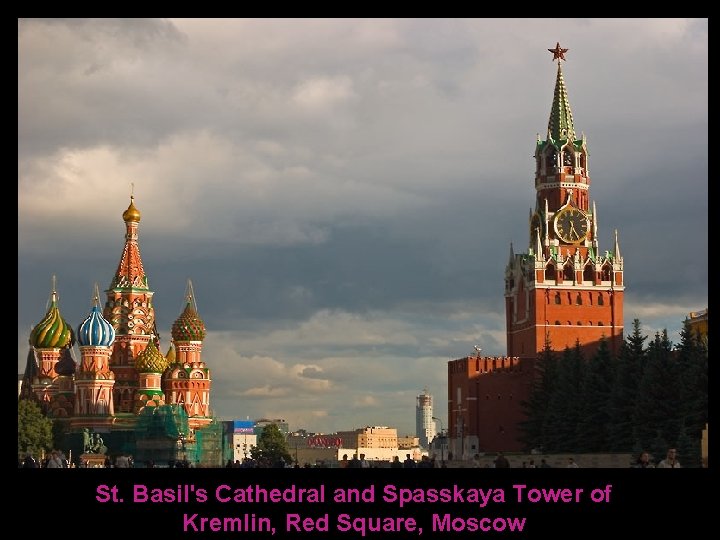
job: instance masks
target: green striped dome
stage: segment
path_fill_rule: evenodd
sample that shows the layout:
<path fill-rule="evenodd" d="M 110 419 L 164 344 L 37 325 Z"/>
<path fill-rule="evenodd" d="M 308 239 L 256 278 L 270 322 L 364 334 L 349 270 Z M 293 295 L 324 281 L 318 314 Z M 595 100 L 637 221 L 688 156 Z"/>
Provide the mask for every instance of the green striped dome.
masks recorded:
<path fill-rule="evenodd" d="M 138 356 L 136 360 L 136 368 L 138 372 L 145 373 L 162 373 L 167 368 L 168 364 L 167 360 L 158 350 L 153 339 L 151 339 L 147 346 Z"/>
<path fill-rule="evenodd" d="M 60 314 L 58 306 L 56 293 L 53 291 L 51 298 L 51 304 L 45 316 L 32 330 L 29 340 L 31 345 L 38 349 L 49 348 L 62 348 L 72 344 L 73 340 L 73 331 L 71 326 L 64 320 Z"/>
<path fill-rule="evenodd" d="M 175 342 L 192 341 L 201 341 L 205 338 L 206 334 L 204 323 L 189 300 L 183 312 L 173 324 L 171 332 L 173 338 Z"/>

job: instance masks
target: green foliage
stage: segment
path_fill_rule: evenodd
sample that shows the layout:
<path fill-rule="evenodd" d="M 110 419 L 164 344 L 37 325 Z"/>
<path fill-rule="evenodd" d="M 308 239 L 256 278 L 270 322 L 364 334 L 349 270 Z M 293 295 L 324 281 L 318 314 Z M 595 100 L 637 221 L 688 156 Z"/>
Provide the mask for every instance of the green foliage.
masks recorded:
<path fill-rule="evenodd" d="M 668 338 L 666 330 L 661 334 L 656 332 L 655 339 L 648 345 L 646 363 L 640 383 L 633 416 L 633 421 L 640 445 L 656 456 L 664 456 L 668 445 L 677 445 L 682 419 L 680 414 L 681 404 L 680 386 L 678 382 L 681 374 L 678 363 L 673 360 L 672 344 Z M 660 441 L 664 441 L 666 447 L 660 447 Z"/>
<path fill-rule="evenodd" d="M 576 450 L 582 452 L 601 452 L 607 450 L 610 417 L 609 406 L 613 383 L 614 364 L 606 340 L 601 338 L 598 350 L 586 365 L 582 386 L 577 433 L 578 437 Z"/>
<path fill-rule="evenodd" d="M 281 460 L 286 464 L 292 463 L 292 459 L 287 446 L 287 442 L 285 437 L 276 424 L 269 424 L 263 430 L 258 439 L 257 445 L 251 449 L 251 455 L 254 460 L 271 466 L 277 463 Z"/>
<path fill-rule="evenodd" d="M 677 443 L 680 461 L 684 467 L 701 467 L 701 452 L 699 440 L 702 436 L 702 431 L 708 421 L 708 352 L 706 339 L 694 334 L 686 323 L 680 334 L 681 341 L 677 349 L 677 361 L 681 371 L 680 384 L 680 408 L 681 424 L 679 438 Z"/>
<path fill-rule="evenodd" d="M 707 340 L 685 328 L 681 333 L 681 344 L 674 350 L 666 331 L 658 332 L 646 347 L 639 320 L 633 320 L 633 331 L 622 344 L 617 359 L 611 355 L 606 340 L 601 340 L 597 354 L 586 363 L 578 342 L 574 349 L 566 348 L 561 358 L 556 361 L 549 343 L 539 355 L 536 379 L 529 399 L 522 404 L 527 417 L 520 426 L 528 449 L 541 447 L 546 452 L 638 452 L 646 449 L 657 459 L 662 459 L 670 446 L 677 447 L 683 467 L 701 466 L 700 443 L 702 432 L 708 420 L 708 359 Z"/>
<path fill-rule="evenodd" d="M 545 452 L 556 452 L 575 451 L 579 444 L 577 433 L 577 425 L 580 419 L 581 387 L 584 370 L 584 358 L 578 342 L 573 349 L 566 348 L 558 366 L 558 380 L 550 400 L 544 424 L 544 437 L 547 443 L 544 449 Z"/>
<path fill-rule="evenodd" d="M 520 424 L 522 439 L 528 450 L 546 448 L 548 443 L 546 439 L 544 427 L 551 397 L 554 393 L 558 377 L 557 361 L 548 339 L 534 367 L 535 373 L 532 392 L 528 400 L 521 403 L 527 419 Z"/>
<path fill-rule="evenodd" d="M 33 452 L 37 459 L 42 449 L 48 451 L 52 449 L 53 442 L 52 421 L 43 414 L 41 409 L 37 403 L 31 400 L 25 399 L 18 400 L 18 453 Z"/>
<path fill-rule="evenodd" d="M 645 361 L 644 341 L 648 338 L 642 334 L 640 321 L 636 318 L 633 322 L 633 333 L 627 336 L 620 349 L 616 369 L 616 378 L 611 392 L 609 408 L 610 422 L 608 433 L 609 450 L 617 452 L 624 452 L 631 451 L 635 454 L 642 451 L 634 429 L 633 417 L 637 395 Z"/>

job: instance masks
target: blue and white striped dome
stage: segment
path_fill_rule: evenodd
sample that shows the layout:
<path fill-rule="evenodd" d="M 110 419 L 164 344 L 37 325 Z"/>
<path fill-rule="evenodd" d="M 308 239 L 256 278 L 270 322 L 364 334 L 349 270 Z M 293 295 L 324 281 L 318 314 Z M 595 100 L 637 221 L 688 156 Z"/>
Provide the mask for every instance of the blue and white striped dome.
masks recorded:
<path fill-rule="evenodd" d="M 78 326 L 77 339 L 80 346 L 103 346 L 108 347 L 114 342 L 115 336 L 115 331 L 113 327 L 102 315 L 99 305 L 94 305 L 89 316 Z"/>

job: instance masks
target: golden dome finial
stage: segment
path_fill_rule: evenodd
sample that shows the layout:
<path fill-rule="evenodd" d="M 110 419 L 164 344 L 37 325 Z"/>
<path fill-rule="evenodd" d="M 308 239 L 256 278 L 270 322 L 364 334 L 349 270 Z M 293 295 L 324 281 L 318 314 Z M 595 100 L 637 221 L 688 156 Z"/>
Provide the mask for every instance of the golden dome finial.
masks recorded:
<path fill-rule="evenodd" d="M 130 200 L 130 204 L 126 211 L 124 212 L 122 217 L 125 222 L 139 222 L 141 218 L 141 214 L 135 206 L 134 203 L 134 183 L 132 183 Z"/>

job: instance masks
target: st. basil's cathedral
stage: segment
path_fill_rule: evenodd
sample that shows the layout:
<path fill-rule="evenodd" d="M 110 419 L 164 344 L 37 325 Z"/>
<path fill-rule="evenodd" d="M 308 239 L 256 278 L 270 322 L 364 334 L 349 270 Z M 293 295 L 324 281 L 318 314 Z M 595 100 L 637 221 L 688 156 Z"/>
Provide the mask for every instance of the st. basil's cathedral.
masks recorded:
<path fill-rule="evenodd" d="M 54 277 L 47 314 L 30 332 L 28 357 L 19 398 L 36 400 L 48 417 L 63 420 L 69 446 L 84 451 L 78 445 L 83 431 L 102 434 L 109 453 L 133 453 L 137 451 L 137 433 L 140 418 L 148 419 L 160 411 L 176 420 L 179 412 L 183 422 L 174 421 L 175 434 L 186 452 L 196 444 L 198 434 L 214 421 L 210 406 L 211 374 L 202 357 L 202 345 L 207 331 L 197 312 L 192 284 L 188 282 L 185 308 L 172 325 L 172 343 L 164 356 L 160 351 L 153 298 L 140 254 L 137 234 L 141 216 L 132 196 L 130 204 L 122 215 L 126 230 L 124 249 L 102 305 L 97 285 L 87 318 L 79 324 L 76 331 L 61 315 Z M 81 361 L 75 361 L 72 349 L 77 342 Z"/>

